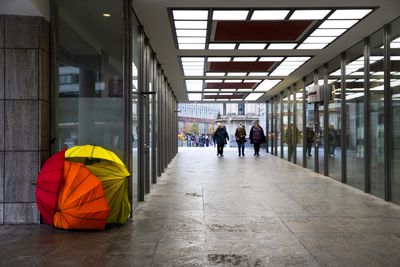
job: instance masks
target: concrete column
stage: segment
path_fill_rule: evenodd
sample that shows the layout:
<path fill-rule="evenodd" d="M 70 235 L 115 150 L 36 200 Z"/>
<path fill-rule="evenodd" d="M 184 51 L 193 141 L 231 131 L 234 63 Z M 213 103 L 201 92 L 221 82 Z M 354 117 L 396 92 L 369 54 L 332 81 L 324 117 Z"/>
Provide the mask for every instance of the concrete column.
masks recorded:
<path fill-rule="evenodd" d="M 41 17 L 5 15 L 0 15 L 0 224 L 24 224 L 39 223 L 39 215 L 35 201 L 35 187 L 38 173 L 42 164 L 48 157 L 50 153 L 50 97 L 49 42 L 49 24 Z"/>

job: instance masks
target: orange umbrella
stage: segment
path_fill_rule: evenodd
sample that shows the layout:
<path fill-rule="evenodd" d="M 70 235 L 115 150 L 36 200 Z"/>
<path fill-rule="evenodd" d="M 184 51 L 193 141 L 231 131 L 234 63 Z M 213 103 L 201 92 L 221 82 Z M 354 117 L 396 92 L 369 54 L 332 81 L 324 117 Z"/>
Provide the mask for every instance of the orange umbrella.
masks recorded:
<path fill-rule="evenodd" d="M 110 210 L 101 181 L 86 168 L 82 163 L 78 163 L 65 161 L 64 166 L 63 178 L 61 180 L 57 206 L 57 211 L 54 216 L 53 221 L 54 226 L 58 228 L 69 229 L 104 229 L 108 215 Z"/>

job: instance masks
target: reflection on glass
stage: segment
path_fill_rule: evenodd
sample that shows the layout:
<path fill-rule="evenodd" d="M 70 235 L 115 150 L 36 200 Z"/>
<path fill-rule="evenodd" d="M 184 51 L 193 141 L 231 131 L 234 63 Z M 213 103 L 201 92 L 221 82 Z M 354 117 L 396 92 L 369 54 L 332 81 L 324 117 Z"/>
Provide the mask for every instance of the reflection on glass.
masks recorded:
<path fill-rule="evenodd" d="M 328 149 L 329 147 L 328 156 L 328 164 L 329 176 L 337 180 L 341 180 L 341 131 L 341 101 L 342 97 L 341 80 L 340 57 L 337 57 L 328 63 L 328 90 L 329 95 L 328 114 Z"/>
<path fill-rule="evenodd" d="M 275 137 L 276 143 L 275 142 L 276 147 L 276 155 L 279 156 L 281 155 L 281 101 L 279 96 L 276 100 L 276 114 L 275 118 L 276 120 L 275 122 L 276 126 L 275 130 L 276 138 Z"/>
<path fill-rule="evenodd" d="M 296 114 L 296 122 L 295 133 L 297 152 L 296 150 L 297 164 L 301 166 L 302 166 L 303 162 L 303 89 L 301 86 L 296 92 L 294 97 L 295 101 L 294 106 L 295 104 Z"/>
<path fill-rule="evenodd" d="M 324 147 L 325 143 L 327 140 L 325 136 L 324 135 L 324 106 L 323 97 L 321 93 L 321 102 L 318 103 L 318 114 L 319 118 L 318 123 L 318 161 L 319 169 L 318 167 L 319 172 L 323 174 L 324 172 Z M 324 87 L 323 71 L 322 69 L 319 73 L 320 80 L 319 78 L 318 82 L 319 88 L 320 92 L 321 92 L 326 89 Z M 328 144 L 332 144 L 329 141 L 328 139 Z"/>
<path fill-rule="evenodd" d="M 364 179 L 365 175 L 364 166 L 364 90 L 364 69 L 363 44 L 361 43 L 348 50 L 346 54 L 346 106 L 347 116 L 346 120 L 347 124 L 346 131 L 346 149 L 347 183 L 360 189 L 364 189 Z"/>
<path fill-rule="evenodd" d="M 55 5 L 58 9 L 59 55 L 57 98 L 57 149 L 78 145 L 93 144 L 102 146 L 116 153 L 119 157 L 123 157 L 124 144 L 123 135 L 123 88 L 122 84 L 123 78 L 122 46 L 123 41 L 122 1 L 118 1 L 108 6 L 114 15 L 105 21 L 97 14 L 90 12 L 86 9 L 80 8 L 82 1 L 74 0 L 58 0 Z M 90 32 L 90 36 L 82 33 Z"/>
<path fill-rule="evenodd" d="M 132 162 L 133 160 L 132 169 L 132 201 L 135 203 L 138 199 L 138 139 L 139 135 L 138 128 L 138 97 L 139 87 L 138 89 L 139 81 L 139 77 L 138 68 L 139 66 L 141 53 L 140 48 L 140 33 L 139 24 L 133 14 L 132 19 L 132 82 L 132 143 Z"/>
<path fill-rule="evenodd" d="M 371 38 L 370 74 L 370 124 L 371 146 L 371 163 L 370 167 L 371 175 L 371 193 L 383 198 L 384 196 L 384 95 L 383 54 L 382 44 L 383 36 L 383 30 L 382 30 L 375 33 Z"/>
<path fill-rule="evenodd" d="M 290 99 L 289 101 L 289 96 L 283 96 L 282 103 L 282 113 L 283 119 L 282 123 L 283 131 L 283 141 L 282 139 L 283 145 L 283 156 L 285 159 L 289 159 L 288 157 L 289 153 L 288 153 L 289 133 L 288 129 L 289 119 L 289 105 Z"/>
<path fill-rule="evenodd" d="M 268 127 L 267 131 L 268 139 L 268 145 L 269 153 L 273 154 L 273 104 L 272 100 L 268 102 L 267 101 L 266 109 L 267 107 L 268 119 Z"/>
<path fill-rule="evenodd" d="M 391 172 L 392 192 L 392 200 L 397 203 L 400 203 L 400 49 L 394 47 L 400 47 L 400 19 L 397 19 L 392 25 L 392 37 L 390 54 L 391 56 L 391 77 L 390 83 L 392 99 L 392 104 L 393 134 L 392 141 L 393 139 L 392 154 L 392 168 Z"/>
<path fill-rule="evenodd" d="M 316 135 L 315 129 L 314 112 L 315 103 L 311 100 L 312 90 L 311 88 L 313 84 L 312 79 L 313 81 L 313 77 L 311 76 L 312 77 L 308 77 L 305 90 L 306 90 L 307 94 L 306 115 L 306 133 L 305 131 L 306 138 L 305 136 L 306 144 L 306 152 L 307 168 L 314 171 L 315 167 L 314 156 L 314 146 Z"/>

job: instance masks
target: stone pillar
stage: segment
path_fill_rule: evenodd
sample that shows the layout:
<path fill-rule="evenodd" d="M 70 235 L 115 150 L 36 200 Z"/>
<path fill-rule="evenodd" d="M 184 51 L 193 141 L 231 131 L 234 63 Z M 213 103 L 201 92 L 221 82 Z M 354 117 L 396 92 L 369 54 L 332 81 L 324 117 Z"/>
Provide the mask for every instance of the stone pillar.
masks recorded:
<path fill-rule="evenodd" d="M 40 17 L 4 15 L 0 15 L 0 224 L 26 224 L 39 223 L 39 214 L 35 201 L 35 187 L 38 173 L 42 163 L 47 159 L 50 153 L 50 85 L 49 42 L 49 23 Z"/>

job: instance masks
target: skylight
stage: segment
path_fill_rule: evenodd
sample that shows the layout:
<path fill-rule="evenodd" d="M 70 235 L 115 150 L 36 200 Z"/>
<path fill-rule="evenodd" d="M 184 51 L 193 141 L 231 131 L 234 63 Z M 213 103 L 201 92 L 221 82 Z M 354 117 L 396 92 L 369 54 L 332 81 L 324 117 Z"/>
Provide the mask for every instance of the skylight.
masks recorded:
<path fill-rule="evenodd" d="M 248 73 L 246 72 L 229 72 L 228 71 L 227 76 L 244 76 Z"/>
<path fill-rule="evenodd" d="M 214 12 L 213 10 L 213 15 L 212 19 L 215 20 L 245 20 L 247 17 L 249 11 L 247 10 L 215 10 Z"/>
<path fill-rule="evenodd" d="M 336 37 L 315 37 L 309 36 L 311 37 L 306 38 L 303 43 L 316 43 L 318 44 L 323 43 L 327 43 L 327 44 L 332 42 L 332 41 L 336 39 Z"/>
<path fill-rule="evenodd" d="M 208 57 L 207 60 L 209 62 L 229 62 L 231 58 L 232 57 Z"/>
<path fill-rule="evenodd" d="M 239 45 L 238 49 L 241 50 L 247 49 L 252 50 L 264 49 L 266 45 L 266 43 L 243 43 L 239 44 Z"/>
<path fill-rule="evenodd" d="M 347 29 L 351 27 L 359 21 L 357 20 L 326 20 L 318 27 L 322 29 L 324 28 L 341 29 Z"/>
<path fill-rule="evenodd" d="M 345 29 L 316 29 L 310 36 L 314 37 L 315 36 L 329 36 L 336 37 L 341 35 L 347 30 Z"/>
<path fill-rule="evenodd" d="M 264 93 L 251 93 L 243 100 L 248 101 L 254 101 L 260 98 L 263 94 Z"/>
<path fill-rule="evenodd" d="M 292 73 L 293 72 L 306 62 L 310 57 L 288 57 L 269 75 L 272 76 L 286 76 Z"/>
<path fill-rule="evenodd" d="M 268 72 L 251 72 L 247 75 L 250 76 L 266 76 L 270 73 Z"/>
<path fill-rule="evenodd" d="M 371 12 L 373 10 L 371 9 L 347 9 L 345 10 L 337 10 L 327 19 L 361 19 Z"/>
<path fill-rule="evenodd" d="M 320 44 L 312 43 L 305 43 L 301 44 L 298 48 L 297 46 L 297 49 L 322 49 L 328 45 L 327 43 Z"/>
<path fill-rule="evenodd" d="M 224 80 L 225 83 L 241 83 L 242 82 L 241 78 L 240 80 Z"/>
<path fill-rule="evenodd" d="M 225 76 L 225 72 L 208 72 L 207 71 L 206 76 Z"/>
<path fill-rule="evenodd" d="M 209 49 L 214 50 L 231 50 L 235 48 L 236 44 L 234 43 L 210 43 L 209 45 Z"/>
<path fill-rule="evenodd" d="M 205 49 L 205 45 L 204 43 L 202 44 L 196 44 L 190 43 L 182 44 L 180 42 L 179 46 L 179 49 L 183 49 L 181 50 L 188 49 Z"/>
<path fill-rule="evenodd" d="M 205 80 L 206 83 L 220 83 L 224 81 L 222 80 L 220 80 L 216 79 L 214 80 Z"/>
<path fill-rule="evenodd" d="M 203 81 L 201 80 L 187 80 L 185 81 L 186 85 L 187 91 L 199 91 L 201 92 L 203 88 Z"/>
<path fill-rule="evenodd" d="M 259 58 L 257 57 L 234 57 L 233 61 L 236 62 L 254 62 Z"/>
<path fill-rule="evenodd" d="M 202 43 L 200 44 L 205 44 L 206 38 L 204 37 L 179 37 L 177 38 L 178 42 L 178 43 L 187 44 L 192 43 L 190 44 Z"/>
<path fill-rule="evenodd" d="M 208 11 L 206 10 L 173 10 L 173 16 L 175 20 L 207 20 L 208 18 Z"/>
<path fill-rule="evenodd" d="M 296 43 L 273 43 L 275 44 L 270 44 L 267 49 L 272 50 L 277 50 L 281 49 L 284 50 L 288 49 L 292 49 L 298 44 Z"/>
<path fill-rule="evenodd" d="M 184 62 L 204 62 L 204 57 L 181 57 L 181 61 Z"/>
<path fill-rule="evenodd" d="M 202 97 L 202 94 L 200 93 L 188 93 L 188 97 L 189 101 L 201 101 Z"/>
<path fill-rule="evenodd" d="M 284 20 L 289 12 L 289 10 L 255 10 L 252 15 L 251 20 Z"/>
<path fill-rule="evenodd" d="M 175 28 L 178 29 L 206 29 L 207 27 L 207 21 L 175 21 Z"/>
<path fill-rule="evenodd" d="M 280 82 L 282 81 L 280 80 L 264 80 L 263 82 L 258 85 L 258 87 L 253 91 L 267 91 L 271 89 Z"/>
<path fill-rule="evenodd" d="M 176 33 L 178 37 L 190 37 L 188 36 L 197 37 L 205 37 L 206 35 L 206 30 L 176 30 Z"/>
<path fill-rule="evenodd" d="M 291 16 L 289 19 L 292 20 L 317 20 L 322 19 L 332 10 L 296 10 Z"/>
<path fill-rule="evenodd" d="M 280 61 L 284 58 L 282 57 L 260 57 L 259 61 L 262 62 L 273 62 Z"/>

